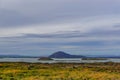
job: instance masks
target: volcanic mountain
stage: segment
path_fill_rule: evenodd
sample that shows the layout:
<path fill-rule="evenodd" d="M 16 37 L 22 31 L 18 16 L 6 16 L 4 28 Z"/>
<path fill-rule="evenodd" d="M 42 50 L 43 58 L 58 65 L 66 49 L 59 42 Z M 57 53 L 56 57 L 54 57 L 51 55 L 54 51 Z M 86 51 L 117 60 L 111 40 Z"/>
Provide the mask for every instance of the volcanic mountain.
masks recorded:
<path fill-rule="evenodd" d="M 49 56 L 49 58 L 84 58 L 86 56 L 78 55 L 72 55 L 61 51 L 57 51 L 59 52 L 56 52 Z"/>

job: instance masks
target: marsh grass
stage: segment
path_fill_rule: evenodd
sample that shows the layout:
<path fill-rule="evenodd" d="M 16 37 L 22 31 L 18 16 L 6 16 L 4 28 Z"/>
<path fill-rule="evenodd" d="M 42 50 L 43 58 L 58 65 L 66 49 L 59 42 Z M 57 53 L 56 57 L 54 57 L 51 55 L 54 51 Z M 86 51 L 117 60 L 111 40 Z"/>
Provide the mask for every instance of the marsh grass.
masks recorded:
<path fill-rule="evenodd" d="M 69 64 L 60 63 L 52 64 L 48 64 L 32 63 L 19 63 L 15 62 L 17 63 L 0 63 L 0 80 L 120 80 L 120 63 L 114 63 L 110 62 L 108 63 L 92 63 L 90 64 L 91 63 L 71 64 L 73 63 Z"/>

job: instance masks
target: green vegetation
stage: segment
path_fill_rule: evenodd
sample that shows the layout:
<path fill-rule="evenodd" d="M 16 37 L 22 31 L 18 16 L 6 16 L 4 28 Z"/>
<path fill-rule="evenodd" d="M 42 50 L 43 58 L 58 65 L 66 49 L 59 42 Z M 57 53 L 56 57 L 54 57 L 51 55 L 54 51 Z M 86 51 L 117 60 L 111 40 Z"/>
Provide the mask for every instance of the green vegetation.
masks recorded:
<path fill-rule="evenodd" d="M 14 62 L 16 63 L 0 63 L 0 80 L 120 80 L 120 63 L 114 63 L 110 62 L 106 63 L 82 63 L 78 64 L 73 63 L 69 64 L 60 63 L 52 64 L 29 63 L 25 63 L 19 62 L 20 63 Z"/>

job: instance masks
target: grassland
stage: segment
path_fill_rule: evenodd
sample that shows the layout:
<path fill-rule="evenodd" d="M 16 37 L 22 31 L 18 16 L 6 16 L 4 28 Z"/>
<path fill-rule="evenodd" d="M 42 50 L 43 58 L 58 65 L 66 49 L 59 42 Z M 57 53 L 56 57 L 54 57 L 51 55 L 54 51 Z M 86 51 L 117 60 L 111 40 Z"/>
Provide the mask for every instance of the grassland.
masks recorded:
<path fill-rule="evenodd" d="M 53 64 L 48 64 L 32 63 L 19 63 L 15 62 L 17 63 L 0 63 L 0 80 L 120 80 L 120 63 L 114 63 L 110 62 L 106 63 L 89 63 L 73 64 L 72 63 L 70 64 L 59 63 Z"/>

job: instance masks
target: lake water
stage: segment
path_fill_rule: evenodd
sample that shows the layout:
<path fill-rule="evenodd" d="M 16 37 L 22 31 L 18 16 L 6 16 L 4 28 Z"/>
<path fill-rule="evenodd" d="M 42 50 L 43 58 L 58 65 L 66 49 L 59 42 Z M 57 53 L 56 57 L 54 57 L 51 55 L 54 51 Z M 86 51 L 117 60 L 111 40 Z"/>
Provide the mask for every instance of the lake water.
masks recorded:
<path fill-rule="evenodd" d="M 80 58 L 71 58 L 67 59 L 69 58 L 63 58 L 65 59 L 61 58 L 63 59 L 53 58 L 55 60 L 46 60 L 48 61 L 44 60 L 46 61 L 41 60 L 37 60 L 40 58 L 0 58 L 0 62 L 23 62 L 36 63 L 88 63 L 101 62 L 115 62 L 120 63 L 120 57 L 119 59 L 109 58 L 106 60 L 83 60 Z"/>

